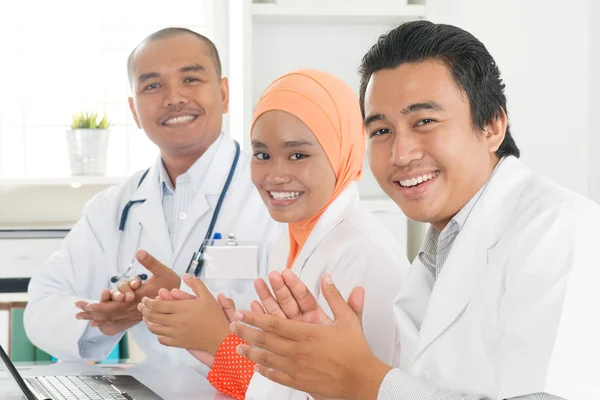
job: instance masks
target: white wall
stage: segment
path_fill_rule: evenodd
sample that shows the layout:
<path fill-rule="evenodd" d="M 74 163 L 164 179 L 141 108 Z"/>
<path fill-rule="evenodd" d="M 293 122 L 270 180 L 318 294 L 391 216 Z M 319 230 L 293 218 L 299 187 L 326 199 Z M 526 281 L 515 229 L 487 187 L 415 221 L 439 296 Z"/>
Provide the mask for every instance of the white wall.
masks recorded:
<path fill-rule="evenodd" d="M 377 23 L 360 23 L 339 21 L 335 23 L 308 22 L 269 23 L 254 23 L 253 28 L 253 56 L 252 109 L 264 90 L 273 80 L 286 73 L 299 68 L 311 68 L 323 70 L 339 77 L 351 86 L 358 96 L 359 78 L 357 70 L 362 57 L 375 42 L 380 35 L 396 26 Z M 368 168 L 368 162 L 365 162 L 363 180 L 358 184 L 362 198 L 385 197 Z"/>
<path fill-rule="evenodd" d="M 588 22 L 591 28 L 591 36 L 590 51 L 591 55 L 590 64 L 590 113 L 589 117 L 590 137 L 590 149 L 589 153 L 590 167 L 589 185 L 590 189 L 589 196 L 597 202 L 600 202 L 600 125 L 597 116 L 600 112 L 600 23 L 600 3 L 597 1 L 591 1 L 591 10 Z"/>
<path fill-rule="evenodd" d="M 514 137 L 522 152 L 522 159 L 534 170 L 548 176 L 556 182 L 585 195 L 589 195 L 591 170 L 589 154 L 590 136 L 590 79 L 591 17 L 587 18 L 592 0 L 572 0 L 568 2 L 555 0 L 427 0 L 428 19 L 457 25 L 471 32 L 483 42 L 497 61 L 507 86 L 508 109 Z M 598 26 L 595 30 L 598 37 Z"/>

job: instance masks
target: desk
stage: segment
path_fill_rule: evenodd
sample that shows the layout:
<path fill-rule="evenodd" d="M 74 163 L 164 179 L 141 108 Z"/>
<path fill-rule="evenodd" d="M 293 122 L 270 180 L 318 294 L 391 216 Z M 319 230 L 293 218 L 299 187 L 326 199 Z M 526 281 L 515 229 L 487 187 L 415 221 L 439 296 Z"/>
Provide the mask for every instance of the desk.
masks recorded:
<path fill-rule="evenodd" d="M 204 377 L 194 370 L 188 367 L 170 362 L 146 360 L 136 365 L 119 364 L 109 365 L 92 365 L 80 363 L 66 362 L 33 365 L 20 363 L 16 365 L 22 376 L 51 375 L 80 375 L 125 374 L 133 376 L 166 400 L 229 400 L 229 397 L 216 392 Z M 14 381 L 5 377 L 6 371 L 0 377 L 0 399 L 5 400 L 23 400 L 22 392 Z"/>

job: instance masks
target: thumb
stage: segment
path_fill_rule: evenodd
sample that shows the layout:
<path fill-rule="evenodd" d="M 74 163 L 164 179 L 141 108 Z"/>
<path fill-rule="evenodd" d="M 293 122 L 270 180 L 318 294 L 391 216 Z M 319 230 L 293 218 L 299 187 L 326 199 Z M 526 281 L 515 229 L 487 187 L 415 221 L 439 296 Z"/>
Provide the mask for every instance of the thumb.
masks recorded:
<path fill-rule="evenodd" d="M 159 275 L 167 270 L 171 270 L 147 252 L 143 250 L 139 250 L 136 254 L 136 257 L 139 263 L 143 266 L 150 272 L 154 275 Z"/>
<path fill-rule="evenodd" d="M 362 320 L 364 305 L 365 292 L 364 288 L 360 287 L 355 287 L 351 292 L 348 298 L 347 303 L 348 305 L 358 318 L 360 322 L 362 328 Z"/>
<path fill-rule="evenodd" d="M 325 273 L 321 280 L 322 292 L 332 312 L 333 312 L 335 321 L 342 320 L 348 320 L 352 316 L 354 316 L 354 312 L 348 305 L 339 291 L 333 283 L 330 275 Z"/>
<path fill-rule="evenodd" d="M 208 295 L 212 296 L 202 281 L 198 278 L 186 273 L 183 276 L 183 280 L 186 285 L 192 289 L 192 290 L 198 298 L 204 298 Z"/>

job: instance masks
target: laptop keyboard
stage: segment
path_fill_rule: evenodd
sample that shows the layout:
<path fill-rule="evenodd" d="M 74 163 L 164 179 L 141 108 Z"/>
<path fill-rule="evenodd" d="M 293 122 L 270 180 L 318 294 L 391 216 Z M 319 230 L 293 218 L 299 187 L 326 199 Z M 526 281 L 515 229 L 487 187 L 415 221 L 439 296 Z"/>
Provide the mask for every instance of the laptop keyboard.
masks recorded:
<path fill-rule="evenodd" d="M 78 400 L 82 399 L 101 400 L 123 400 L 132 399 L 123 395 L 111 385 L 106 383 L 102 383 L 94 378 L 83 376 L 57 376 L 55 377 L 37 377 L 35 378 L 52 396 L 56 400 Z"/>

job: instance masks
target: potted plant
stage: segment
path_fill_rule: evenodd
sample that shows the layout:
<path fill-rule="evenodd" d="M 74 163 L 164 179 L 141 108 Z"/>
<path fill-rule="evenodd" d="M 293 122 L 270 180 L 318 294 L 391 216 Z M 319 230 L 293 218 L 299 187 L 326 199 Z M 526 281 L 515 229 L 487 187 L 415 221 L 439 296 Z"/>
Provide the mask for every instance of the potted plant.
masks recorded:
<path fill-rule="evenodd" d="M 97 113 L 91 112 L 81 112 L 73 115 L 72 123 L 70 128 L 66 133 L 71 172 L 74 176 L 105 175 L 110 126 L 106 113 L 100 120 Z"/>

